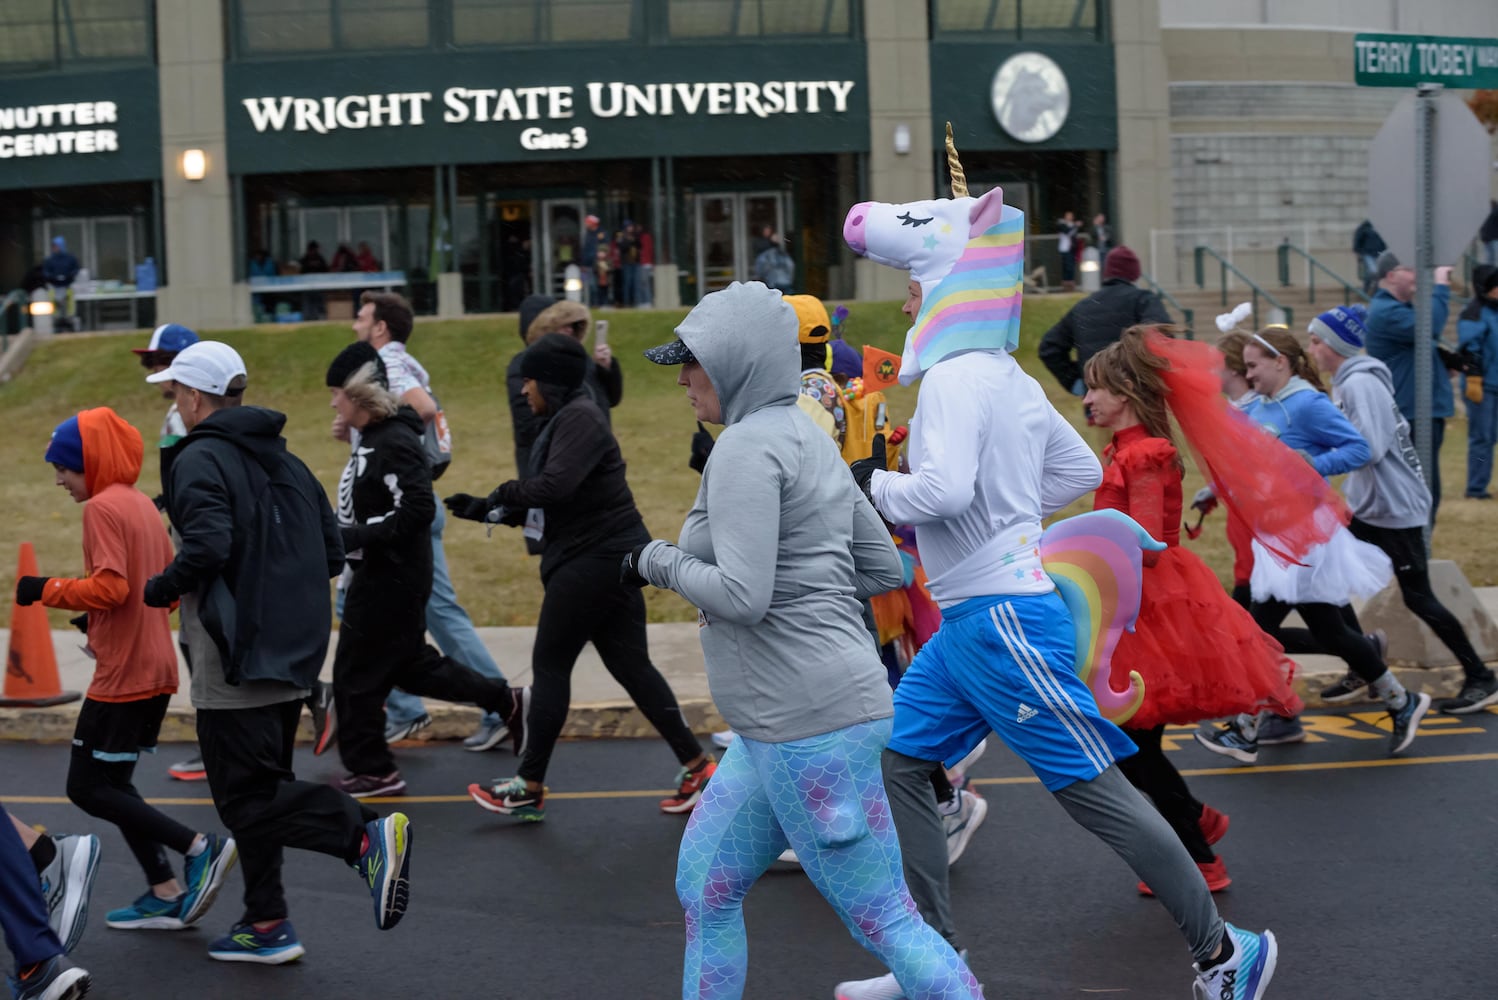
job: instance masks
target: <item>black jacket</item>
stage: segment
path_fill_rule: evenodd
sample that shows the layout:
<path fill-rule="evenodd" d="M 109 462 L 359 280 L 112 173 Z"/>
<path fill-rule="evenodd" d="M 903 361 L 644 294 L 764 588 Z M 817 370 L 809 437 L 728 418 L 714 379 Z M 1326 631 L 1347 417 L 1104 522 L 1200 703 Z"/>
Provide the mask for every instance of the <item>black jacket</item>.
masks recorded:
<path fill-rule="evenodd" d="M 1038 350 L 1039 358 L 1067 391 L 1073 391 L 1086 363 L 1094 354 L 1120 339 L 1124 330 L 1136 324 L 1167 324 L 1172 321 L 1164 306 L 1156 295 L 1121 278 L 1107 280 L 1099 290 L 1076 304 L 1063 318 L 1044 335 Z"/>
<path fill-rule="evenodd" d="M 545 519 L 543 538 L 545 545 L 540 568 L 543 584 L 558 565 L 582 555 L 622 555 L 649 538 L 625 478 L 625 464 L 606 417 L 585 387 L 568 390 L 542 383 L 549 406 L 548 414 L 537 418 L 543 427 L 521 478 L 501 484 L 490 497 L 506 507 L 510 523 L 522 522 L 528 508 L 542 508 Z"/>
<path fill-rule="evenodd" d="M 322 668 L 332 628 L 327 580 L 341 572 L 344 556 L 334 513 L 320 484 L 300 459 L 288 452 L 280 434 L 287 417 L 261 407 L 241 406 L 213 412 L 180 441 L 163 452 L 171 457 L 165 499 L 167 512 L 181 539 L 177 554 L 162 575 L 173 596 L 198 591 L 201 622 L 219 650 L 227 681 L 271 680 L 309 687 Z M 261 508 L 267 482 L 276 483 L 271 492 L 278 509 L 269 514 Z"/>
<path fill-rule="evenodd" d="M 524 350 L 511 359 L 506 371 L 506 382 L 512 415 L 517 475 L 525 476 L 529 463 L 529 450 L 544 425 L 544 419 L 532 413 L 522 391 L 524 379 L 519 371 Z M 622 371 L 617 357 L 609 369 L 600 369 L 590 358 L 588 372 L 583 384 L 602 413 L 607 427 L 611 427 L 609 409 L 618 405 L 622 399 Z"/>
<path fill-rule="evenodd" d="M 424 424 L 413 408 L 402 405 L 394 416 L 363 427 L 340 480 L 338 491 L 338 521 L 349 564 L 356 569 L 356 577 L 368 581 L 376 577 L 411 591 L 423 604 L 430 591 L 433 568 L 430 529 L 436 510 L 423 436 Z"/>

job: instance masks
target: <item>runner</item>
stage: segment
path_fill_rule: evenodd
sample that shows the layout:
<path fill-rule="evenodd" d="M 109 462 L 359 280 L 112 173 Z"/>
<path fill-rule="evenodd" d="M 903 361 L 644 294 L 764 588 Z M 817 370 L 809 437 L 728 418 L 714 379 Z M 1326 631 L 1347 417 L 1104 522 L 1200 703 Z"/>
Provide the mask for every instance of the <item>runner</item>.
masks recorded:
<path fill-rule="evenodd" d="M 545 775 L 570 704 L 572 671 L 583 646 L 591 640 L 608 670 L 670 746 L 680 765 L 676 792 L 658 803 L 664 813 L 687 813 L 695 807 L 717 766 L 689 729 L 669 684 L 650 660 L 645 628 L 646 612 L 642 594 L 619 581 L 619 558 L 649 538 L 625 478 L 625 464 L 607 421 L 583 384 L 590 364 L 586 349 L 570 335 L 552 332 L 527 348 L 518 370 L 533 413 L 545 419 L 520 478 L 503 483 L 484 498 L 459 493 L 444 500 L 455 517 L 524 527 L 527 534 L 544 542 L 540 570 L 544 593 L 532 657 L 533 686 L 516 690 L 516 709 L 508 721 L 516 754 L 522 758 L 517 776 L 468 786 L 469 795 L 483 809 L 533 822 L 545 819 Z"/>
<path fill-rule="evenodd" d="M 912 272 L 904 311 L 912 318 L 899 377 L 902 384 L 922 383 L 909 439 L 910 474 L 890 472 L 871 460 L 854 464 L 855 477 L 886 520 L 918 527 L 932 595 L 943 608 L 943 625 L 912 662 L 895 694 L 894 734 L 885 755 L 885 779 L 907 869 L 924 873 L 925 892 L 916 898 L 928 920 L 953 939 L 944 836 L 928 787 L 932 767 L 965 756 L 990 729 L 1027 762 L 1071 816 L 1114 849 L 1155 892 L 1180 927 L 1196 960 L 1196 990 L 1216 998 L 1259 1000 L 1278 960 L 1275 938 L 1224 925 L 1198 869 L 1167 824 L 1114 765 L 1136 749 L 1122 731 L 1102 718 L 1087 686 L 1076 676 L 1073 623 L 1037 555 L 1043 519 L 1100 485 L 1101 471 L 1091 450 L 1011 356 L 1018 344 L 1024 217 L 1003 204 L 999 188 L 971 199 L 949 142 L 954 198 L 898 205 L 865 202 L 852 207 L 844 224 L 844 238 L 857 255 Z M 888 997 L 887 983 L 880 979 L 840 984 L 839 998 Z"/>
<path fill-rule="evenodd" d="M 166 609 L 146 607 L 139 602 L 147 580 L 172 562 L 172 547 L 153 502 L 136 487 L 144 454 L 140 433 L 107 407 L 86 410 L 57 425 L 44 455 L 56 471 L 56 481 L 83 509 L 83 578 L 21 576 L 15 601 L 24 606 L 35 603 L 87 613 L 87 651 L 97 665 L 77 720 L 67 780 L 68 798 L 86 813 L 117 826 L 147 878 L 149 889 L 130 905 L 108 912 L 106 925 L 119 929 L 178 929 L 195 923 L 208 909 L 237 859 L 235 841 L 217 834 L 195 832 L 146 803 L 132 782 L 140 753 L 154 753 L 171 694 L 177 690 L 178 664 Z M 185 878 L 179 882 L 163 848 L 184 855 Z"/>
<path fill-rule="evenodd" d="M 1123 728 L 1140 752 L 1118 762 L 1126 778 L 1149 797 L 1174 829 L 1214 893 L 1232 884 L 1223 859 L 1210 847 L 1227 832 L 1229 817 L 1197 800 L 1163 751 L 1162 740 L 1166 724 L 1189 724 L 1238 712 L 1274 708 L 1292 715 L 1301 705 L 1290 684 L 1295 666 L 1242 608 L 1221 589 L 1213 572 L 1193 553 L 1180 546 L 1182 464 L 1174 443 L 1167 405 L 1173 398 L 1161 376 L 1168 362 L 1146 349 L 1147 327 L 1127 329 L 1120 340 L 1091 357 L 1084 367 L 1087 390 L 1084 399 L 1094 424 L 1114 431 L 1112 443 L 1106 448 L 1103 480 L 1096 493 L 1094 509 L 1114 508 L 1132 516 L 1152 536 L 1168 544 L 1164 553 L 1145 552 L 1141 605 L 1134 631 L 1123 633 L 1111 659 L 1116 677 L 1136 670 L 1144 680 L 1145 700 Z M 1140 882 L 1140 892 L 1150 894 L 1147 884 Z"/>
<path fill-rule="evenodd" d="M 844 472 L 837 445 L 797 406 L 797 315 L 778 293 L 758 283 L 736 283 L 701 300 L 676 330 L 678 340 L 645 352 L 653 363 L 682 366 L 678 380 L 700 421 L 723 424 L 677 546 L 659 539 L 637 546 L 625 561 L 625 579 L 673 589 L 699 608 L 704 656 L 713 700 L 738 735 L 687 828 L 678 861 L 677 890 L 688 919 L 683 998 L 718 1000 L 743 996 L 748 960 L 742 904 L 750 887 L 788 845 L 858 941 L 888 964 L 912 999 L 981 997 L 981 988 L 953 949 L 917 916 L 902 877 L 879 770 L 879 755 L 889 737 L 891 706 L 885 672 L 863 620 L 859 600 L 899 584 L 902 568 L 887 531 Z"/>
<path fill-rule="evenodd" d="M 10 815 L 10 820 L 33 862 L 47 906 L 51 928 L 62 943 L 64 953 L 70 953 L 76 946 L 84 931 L 100 855 L 99 838 L 94 835 L 48 835 Z"/>
<path fill-rule="evenodd" d="M 9 950 L 15 961 L 15 974 L 7 980 L 14 1000 L 80 1000 L 91 989 L 91 978 L 86 970 L 73 965 L 66 957 L 62 942 L 48 922 L 47 904 L 37 884 L 32 863 L 8 813 L 0 807 L 0 880 L 0 924 Z"/>

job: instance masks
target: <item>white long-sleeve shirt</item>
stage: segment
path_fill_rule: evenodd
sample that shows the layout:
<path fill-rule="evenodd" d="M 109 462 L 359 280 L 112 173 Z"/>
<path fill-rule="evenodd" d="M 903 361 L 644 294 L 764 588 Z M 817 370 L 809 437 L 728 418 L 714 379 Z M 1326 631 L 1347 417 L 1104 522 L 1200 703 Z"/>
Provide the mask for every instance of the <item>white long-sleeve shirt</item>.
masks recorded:
<path fill-rule="evenodd" d="M 1055 586 L 1041 568 L 1038 551 L 1042 519 L 1099 486 L 1102 475 L 1100 463 L 1080 435 L 1049 403 L 1041 386 L 1004 351 L 971 352 L 939 362 L 924 374 L 908 441 L 909 475 L 876 470 L 870 486 L 876 507 L 891 523 L 917 525 L 921 557 L 933 598 L 943 607 L 982 596 L 1049 593 Z"/>

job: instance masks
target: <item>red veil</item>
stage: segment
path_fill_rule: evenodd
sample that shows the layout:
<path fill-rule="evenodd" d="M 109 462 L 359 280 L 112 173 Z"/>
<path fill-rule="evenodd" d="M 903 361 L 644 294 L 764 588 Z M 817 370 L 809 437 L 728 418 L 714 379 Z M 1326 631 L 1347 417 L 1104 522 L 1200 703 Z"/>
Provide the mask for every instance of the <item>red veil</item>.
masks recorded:
<path fill-rule="evenodd" d="M 1212 483 L 1217 494 L 1247 525 L 1252 533 L 1269 553 L 1284 564 L 1300 563 L 1307 552 L 1325 541 L 1351 518 L 1343 498 L 1308 462 L 1229 403 L 1221 390 L 1222 353 L 1215 347 L 1201 342 L 1171 339 L 1151 330 L 1146 337 L 1146 348 L 1170 364 L 1162 376 L 1167 389 L 1166 403 L 1176 419 L 1202 474 Z"/>

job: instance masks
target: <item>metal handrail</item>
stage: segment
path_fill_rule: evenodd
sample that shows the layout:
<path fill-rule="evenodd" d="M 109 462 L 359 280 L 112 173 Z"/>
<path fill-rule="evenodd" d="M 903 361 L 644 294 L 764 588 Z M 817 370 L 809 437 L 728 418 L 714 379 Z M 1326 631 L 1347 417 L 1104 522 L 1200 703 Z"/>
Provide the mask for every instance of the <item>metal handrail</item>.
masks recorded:
<path fill-rule="evenodd" d="M 1212 248 L 1205 245 L 1197 245 L 1194 250 L 1194 259 L 1195 281 L 1198 288 L 1205 289 L 1204 257 L 1210 254 L 1220 265 L 1221 304 L 1225 309 L 1228 304 L 1227 276 L 1230 271 L 1250 288 L 1252 295 L 1252 306 L 1255 316 L 1259 316 L 1258 299 L 1261 295 L 1265 300 L 1284 314 L 1286 326 L 1294 327 L 1293 310 L 1257 284 L 1254 280 Z"/>
<path fill-rule="evenodd" d="M 1308 265 L 1307 275 L 1309 301 L 1314 304 L 1316 300 L 1315 271 L 1320 270 L 1344 288 L 1344 305 L 1350 304 L 1354 293 L 1365 302 L 1370 299 L 1361 287 L 1336 273 L 1307 251 L 1293 244 L 1287 239 L 1277 247 L 1278 268 L 1279 280 L 1282 287 L 1290 287 L 1290 256 L 1292 252 L 1304 258 Z"/>
<path fill-rule="evenodd" d="M 1141 279 L 1146 282 L 1152 292 L 1165 303 L 1175 308 L 1183 317 L 1188 339 L 1194 339 L 1194 310 L 1184 306 L 1168 291 L 1157 282 L 1150 274 L 1141 272 Z"/>

